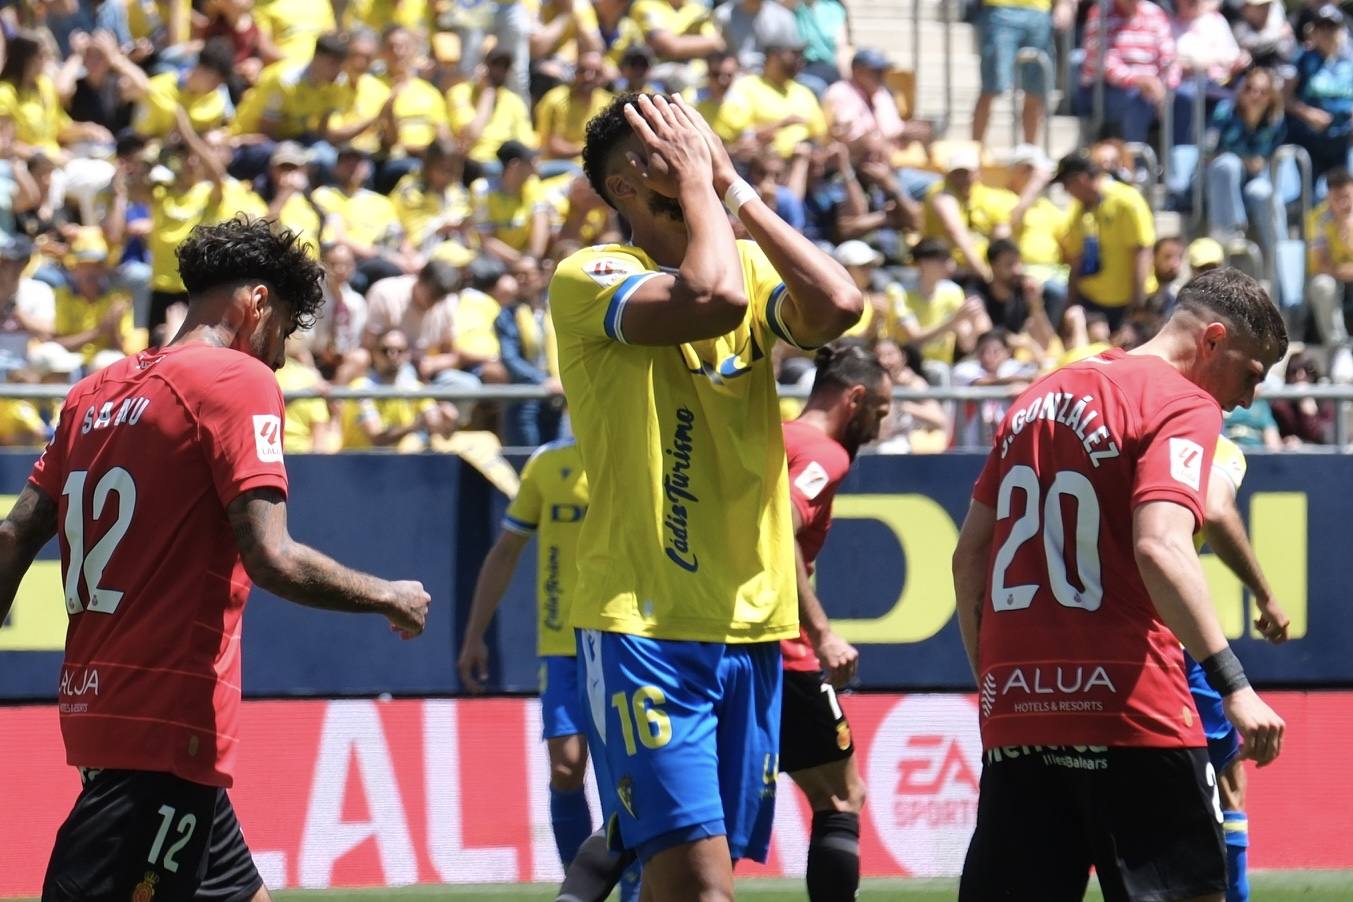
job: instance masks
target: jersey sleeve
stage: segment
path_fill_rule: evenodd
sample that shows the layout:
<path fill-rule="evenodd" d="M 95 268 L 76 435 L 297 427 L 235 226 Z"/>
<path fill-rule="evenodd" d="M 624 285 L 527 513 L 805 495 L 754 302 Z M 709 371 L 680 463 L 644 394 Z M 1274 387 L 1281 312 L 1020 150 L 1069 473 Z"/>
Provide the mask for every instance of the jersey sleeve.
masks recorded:
<path fill-rule="evenodd" d="M 1141 440 L 1131 501 L 1133 509 L 1152 501 L 1171 501 L 1187 508 L 1195 517 L 1195 529 L 1203 523 L 1207 483 L 1221 426 L 1220 409 L 1195 395 L 1186 395 L 1164 405 L 1149 424 Z"/>
<path fill-rule="evenodd" d="M 33 467 L 28 481 L 54 501 L 61 497 L 65 475 L 65 457 L 66 445 L 69 440 L 69 432 L 76 418 L 67 401 L 61 409 L 56 429 L 54 433 Z"/>
<path fill-rule="evenodd" d="M 587 249 L 574 254 L 561 263 L 551 281 L 549 293 L 551 313 L 557 332 L 585 338 L 610 340 L 626 344 L 622 324 L 624 306 L 641 284 L 661 274 L 647 267 L 639 258 L 618 248 Z"/>
<path fill-rule="evenodd" d="M 281 390 L 273 373 L 263 364 L 251 358 L 230 362 L 206 389 L 197 409 L 199 437 L 207 457 L 217 495 L 222 505 L 227 506 L 243 493 L 260 488 L 275 488 L 286 494 L 288 484 L 283 459 L 284 406 Z"/>
<path fill-rule="evenodd" d="M 503 529 L 521 536 L 530 536 L 535 532 L 539 524 L 542 508 L 542 496 L 539 484 L 539 470 L 536 466 L 538 455 L 533 455 L 527 462 L 522 472 L 518 490 L 505 513 L 502 525 Z"/>
<path fill-rule="evenodd" d="M 750 287 L 749 299 L 755 321 L 763 333 L 768 331 L 772 337 L 801 350 L 814 350 L 813 346 L 801 344 L 794 338 L 782 316 L 782 307 L 789 297 L 785 284 L 765 253 L 754 241 L 739 241 L 745 280 Z"/>
<path fill-rule="evenodd" d="M 997 506 L 1000 470 L 999 440 L 989 453 L 973 489 L 972 499 L 993 508 Z"/>

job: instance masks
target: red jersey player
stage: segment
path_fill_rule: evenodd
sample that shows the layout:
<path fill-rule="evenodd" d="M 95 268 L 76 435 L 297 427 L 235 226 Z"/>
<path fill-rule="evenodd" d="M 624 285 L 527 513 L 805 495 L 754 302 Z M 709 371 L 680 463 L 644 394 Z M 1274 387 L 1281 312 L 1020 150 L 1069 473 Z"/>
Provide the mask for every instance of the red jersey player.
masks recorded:
<path fill-rule="evenodd" d="M 1191 537 L 1203 522 L 1207 484 L 1223 409 L 1249 405 L 1268 368 L 1286 352 L 1287 336 L 1280 316 L 1258 282 L 1232 269 L 1199 275 L 1180 291 L 1176 311 L 1158 336 L 1131 353 L 1110 351 L 1060 370 L 1027 389 L 1006 414 L 974 493 L 954 557 L 956 601 L 967 653 L 977 678 L 984 757 L 976 826 L 964 870 L 959 899 L 1080 900 L 1093 864 L 1106 899 L 1221 899 L 1227 884 L 1221 808 L 1205 741 L 1185 677 L 1180 642 L 1201 662 L 1245 740 L 1246 754 L 1264 765 L 1279 753 L 1284 723 L 1251 689 L 1218 624 Z"/>
<path fill-rule="evenodd" d="M 813 563 L 827 537 L 834 497 L 860 446 L 874 440 L 891 403 L 891 380 L 876 358 L 857 344 L 819 349 L 813 388 L 801 417 L 783 426 L 796 540 L 801 637 L 782 641 L 784 676 L 779 763 L 808 797 L 813 813 L 806 877 L 810 902 L 847 902 L 856 898 L 859 882 L 859 814 L 864 800 L 864 787 L 854 760 L 849 725 L 837 701 L 833 687 L 843 687 L 854 674 L 859 653 L 834 632 L 809 579 Z"/>
<path fill-rule="evenodd" d="M 69 625 L 58 700 L 68 762 L 81 768 L 83 790 L 57 837 L 42 892 L 45 902 L 218 899 L 227 902 L 268 899 L 225 791 L 232 783 L 240 699 L 240 625 L 252 581 L 283 598 L 326 609 L 384 614 L 406 637 L 421 633 L 429 598 L 417 582 L 392 583 L 348 569 L 290 538 L 286 524 L 286 478 L 282 451 L 283 401 L 272 370 L 283 366 L 285 338 L 312 321 L 322 302 L 319 271 L 292 233 L 242 218 L 196 230 L 178 249 L 179 268 L 190 296 L 186 323 L 171 345 L 128 358 L 74 385 L 62 410 L 59 427 L 0 531 L 0 620 L 6 615 L 25 570 L 54 532 L 60 537 Z"/>

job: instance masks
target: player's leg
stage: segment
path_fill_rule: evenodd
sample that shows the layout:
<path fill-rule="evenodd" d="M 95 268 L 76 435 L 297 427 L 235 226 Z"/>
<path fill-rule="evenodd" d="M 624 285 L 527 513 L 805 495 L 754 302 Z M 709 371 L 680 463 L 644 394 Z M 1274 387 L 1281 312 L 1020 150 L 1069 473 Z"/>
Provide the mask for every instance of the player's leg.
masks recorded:
<path fill-rule="evenodd" d="M 170 774 L 126 771 L 85 772 L 83 789 L 70 815 L 59 830 L 43 885 L 42 902 L 121 902 L 154 898 L 158 902 L 186 902 L 193 899 L 207 871 L 210 828 L 214 815 L 216 788 L 184 781 Z"/>
<path fill-rule="evenodd" d="M 809 800 L 813 815 L 806 876 L 810 902 L 849 902 L 855 898 L 859 883 L 859 815 L 865 799 L 865 787 L 855 763 L 849 725 L 832 688 L 821 673 L 785 671 L 781 719 L 780 768 L 791 776 Z"/>
<path fill-rule="evenodd" d="M 1075 807 L 1067 772 L 1045 760 L 1045 753 L 1056 751 L 1044 748 L 1017 747 L 986 750 L 980 783 L 976 825 L 963 866 L 958 899 L 962 902 L 987 902 L 994 899 L 1027 902 L 1081 902 L 1090 878 L 1091 854 L 1081 816 Z"/>
<path fill-rule="evenodd" d="M 1247 777 L 1243 763 L 1233 760 L 1220 772 L 1218 780 L 1223 813 L 1223 828 L 1227 859 L 1227 902 L 1248 902 L 1250 896 L 1247 869 L 1248 835 L 1248 820 L 1245 808 Z"/>
<path fill-rule="evenodd" d="M 1080 769 L 1078 796 L 1094 849 L 1095 865 L 1106 902 L 1140 899 L 1178 899 L 1222 902 L 1226 886 L 1226 859 L 1222 835 L 1222 815 L 1215 773 L 1204 748 L 1111 748 L 1102 754 L 1104 767 Z"/>
<path fill-rule="evenodd" d="M 644 883 L 656 902 L 731 899 L 732 869 L 725 833 L 716 732 L 715 703 L 721 691 L 718 672 L 725 646 L 708 643 L 656 640 L 622 634 L 583 630 L 578 633 L 592 733 L 593 760 L 602 761 L 614 796 L 619 845 L 636 852 L 644 868 Z M 722 854 L 711 854 L 710 847 L 723 848 Z"/>
<path fill-rule="evenodd" d="M 593 830 L 591 815 L 584 792 L 587 757 L 587 743 L 583 734 L 583 716 L 577 678 L 577 666 L 574 657 L 554 655 L 543 658 L 541 669 L 541 708 L 543 737 L 546 741 L 550 765 L 550 807 L 551 823 L 561 861 L 566 869 Z"/>

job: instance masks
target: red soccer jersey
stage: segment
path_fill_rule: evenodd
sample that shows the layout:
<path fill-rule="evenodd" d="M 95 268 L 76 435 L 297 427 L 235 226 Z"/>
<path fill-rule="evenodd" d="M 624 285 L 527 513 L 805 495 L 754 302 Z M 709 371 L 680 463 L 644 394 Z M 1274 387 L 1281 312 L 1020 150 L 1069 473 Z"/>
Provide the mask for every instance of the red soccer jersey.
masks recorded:
<path fill-rule="evenodd" d="M 240 625 L 250 587 L 226 513 L 227 506 L 244 491 L 265 487 L 287 490 L 282 453 L 283 401 L 275 376 L 261 361 L 232 350 L 188 345 L 130 357 L 76 384 L 65 402 L 57 432 L 33 470 L 29 481 L 59 503 L 59 531 L 69 623 L 58 700 L 69 764 L 79 766 L 169 772 L 198 783 L 228 787 L 232 781 L 240 697 Z"/>
<path fill-rule="evenodd" d="M 995 446 L 976 484 L 973 498 L 996 509 L 997 519 L 979 636 L 980 720 L 984 746 L 1065 745 L 1184 747 L 1205 745 L 1187 684 L 1179 641 L 1158 616 L 1137 568 L 1132 541 L 1134 508 L 1151 501 L 1170 501 L 1187 507 L 1201 526 L 1206 485 L 1222 416 L 1216 402 L 1160 358 L 1111 351 L 1057 371 L 1028 389 L 1011 407 L 997 431 Z"/>
<path fill-rule="evenodd" d="M 791 499 L 802 523 L 797 540 L 810 573 L 830 529 L 832 505 L 837 489 L 849 470 L 851 461 L 846 449 L 818 428 L 796 420 L 783 424 Z M 798 639 L 781 641 L 784 669 L 794 671 L 815 672 L 821 670 L 821 665 L 802 627 Z"/>

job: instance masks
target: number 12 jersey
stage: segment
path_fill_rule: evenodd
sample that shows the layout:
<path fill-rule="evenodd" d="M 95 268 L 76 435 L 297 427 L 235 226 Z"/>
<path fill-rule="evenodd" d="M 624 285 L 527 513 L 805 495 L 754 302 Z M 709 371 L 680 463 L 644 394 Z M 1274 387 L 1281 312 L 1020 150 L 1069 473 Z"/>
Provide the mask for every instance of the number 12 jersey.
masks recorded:
<path fill-rule="evenodd" d="M 251 587 L 225 509 L 244 492 L 261 488 L 287 489 L 282 447 L 283 400 L 274 374 L 261 361 L 232 350 L 192 345 L 131 356 L 75 385 L 66 400 L 56 434 L 35 466 L 29 481 L 59 504 L 58 523 L 69 624 L 58 698 L 68 763 L 86 767 L 168 772 L 197 783 L 230 787 L 238 730 L 241 616 Z"/>
<path fill-rule="evenodd" d="M 979 634 L 979 711 L 984 746 L 1065 745 L 1185 747 L 1205 745 L 1185 676 L 1179 642 L 1158 616 L 1137 567 L 1133 542 L 1133 511 L 1153 500 L 1177 503 L 1193 513 L 1196 529 L 1202 525 L 1207 482 L 1222 417 L 1218 404 L 1161 358 L 1110 351 L 1059 370 L 1032 386 L 1012 406 L 998 429 L 995 445 L 974 488 L 973 499 L 995 508 L 997 518 Z"/>

